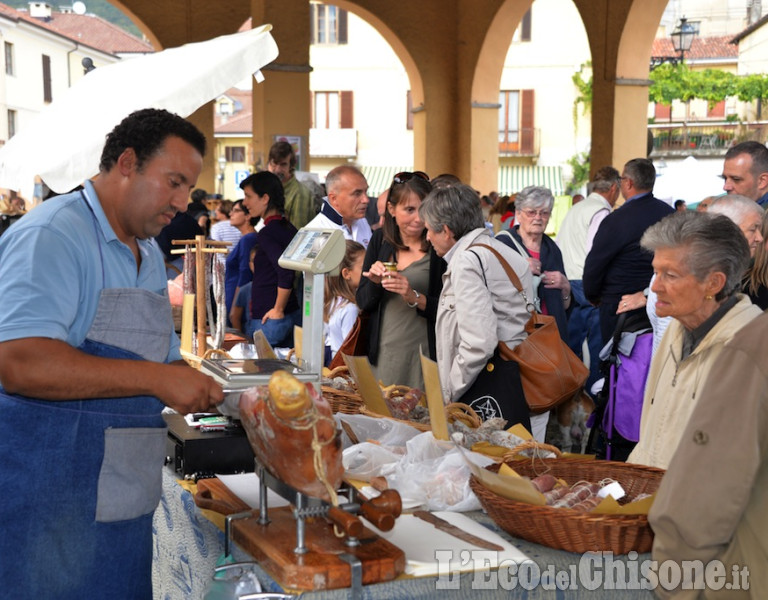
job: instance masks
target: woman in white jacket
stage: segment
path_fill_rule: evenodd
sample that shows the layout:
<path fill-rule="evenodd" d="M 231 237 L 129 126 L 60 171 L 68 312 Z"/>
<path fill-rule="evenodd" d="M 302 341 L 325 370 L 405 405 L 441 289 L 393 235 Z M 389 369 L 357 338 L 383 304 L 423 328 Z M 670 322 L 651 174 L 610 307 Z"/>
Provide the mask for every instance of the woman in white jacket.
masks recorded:
<path fill-rule="evenodd" d="M 438 369 L 445 402 L 466 401 L 463 397 L 491 358 L 500 340 L 513 348 L 526 338 L 524 327 L 530 317 L 524 298 L 513 286 L 498 259 L 486 248 L 471 245 L 480 244 L 490 246 L 500 253 L 516 273 L 528 298 L 533 298 L 532 278 L 528 262 L 508 246 L 494 239 L 489 229 L 485 227 L 477 193 L 467 185 L 434 189 L 421 204 L 419 213 L 426 225 L 428 238 L 435 250 L 448 264 L 439 301 L 436 325 L 436 345 Z M 548 418 L 546 414 L 531 417 L 532 432 L 537 440 L 543 442 Z M 496 416 L 486 412 L 484 418 Z"/>

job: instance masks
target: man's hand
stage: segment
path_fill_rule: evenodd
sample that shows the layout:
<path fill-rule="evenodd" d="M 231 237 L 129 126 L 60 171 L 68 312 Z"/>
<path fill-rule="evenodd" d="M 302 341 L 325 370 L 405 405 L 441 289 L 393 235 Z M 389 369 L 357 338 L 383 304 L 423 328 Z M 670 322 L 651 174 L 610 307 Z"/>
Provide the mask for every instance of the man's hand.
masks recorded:
<path fill-rule="evenodd" d="M 0 343 L 0 382 L 8 393 L 53 401 L 143 396 L 154 396 L 168 406 L 182 413 L 195 411 L 202 412 L 223 401 L 223 390 L 212 378 L 197 371 L 182 361 L 167 364 L 148 361 L 106 358 L 87 354 L 62 341 L 43 338 L 23 338 Z"/>
<path fill-rule="evenodd" d="M 166 373 L 157 397 L 164 404 L 182 414 L 194 412 L 208 412 L 225 399 L 221 386 L 212 378 L 194 369 L 182 362 L 178 362 L 167 366 Z"/>

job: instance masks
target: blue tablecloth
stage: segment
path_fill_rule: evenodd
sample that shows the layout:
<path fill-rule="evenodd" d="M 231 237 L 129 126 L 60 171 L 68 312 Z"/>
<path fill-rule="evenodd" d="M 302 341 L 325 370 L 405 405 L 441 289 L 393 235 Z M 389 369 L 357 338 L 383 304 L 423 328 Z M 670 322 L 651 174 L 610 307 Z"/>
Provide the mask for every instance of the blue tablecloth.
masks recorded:
<path fill-rule="evenodd" d="M 556 550 L 511 537 L 501 530 L 484 513 L 477 511 L 468 515 L 512 542 L 538 565 L 521 570 L 518 581 L 509 578 L 506 570 L 448 576 L 441 578 L 401 578 L 391 582 L 365 586 L 362 591 L 364 600 L 401 599 L 405 600 L 435 598 L 442 600 L 477 599 L 548 599 L 552 598 L 627 599 L 650 599 L 654 597 L 650 591 L 637 589 L 643 562 L 651 559 L 649 555 L 639 555 L 634 561 L 625 556 L 580 555 Z M 224 534 L 200 512 L 190 493 L 179 485 L 175 474 L 169 469 L 164 469 L 164 493 L 154 519 L 154 551 L 153 574 L 155 600 L 191 600 L 203 598 L 217 561 L 223 554 Z M 349 589 L 304 593 L 300 598 L 308 600 L 345 600 L 350 597 Z M 260 567 L 254 566 L 264 591 L 283 591 L 277 583 Z M 251 560 L 241 549 L 235 548 L 233 554 L 237 560 Z M 617 587 L 604 583 L 610 578 L 618 580 Z"/>

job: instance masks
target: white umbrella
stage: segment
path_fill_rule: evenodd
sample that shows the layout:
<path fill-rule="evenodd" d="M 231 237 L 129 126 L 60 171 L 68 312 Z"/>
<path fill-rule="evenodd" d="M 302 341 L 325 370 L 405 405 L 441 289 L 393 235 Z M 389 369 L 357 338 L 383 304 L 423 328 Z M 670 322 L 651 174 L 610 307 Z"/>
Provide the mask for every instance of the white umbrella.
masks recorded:
<path fill-rule="evenodd" d="M 723 194 L 723 181 L 715 171 L 714 167 L 706 167 L 695 158 L 689 155 L 684 161 L 668 166 L 656 180 L 654 187 L 654 195 L 658 198 L 671 203 L 678 199 L 683 199 L 688 204 L 698 203 L 706 197 Z"/>
<path fill-rule="evenodd" d="M 271 24 L 259 28 L 128 59 L 93 70 L 42 111 L 38 117 L 0 149 L 0 186 L 20 191 L 30 198 L 36 174 L 53 190 L 63 194 L 96 174 L 105 137 L 125 116 L 138 109 L 153 108 L 165 109 L 185 117 L 203 105 L 274 60 L 278 54 L 277 46 L 270 33 Z"/>

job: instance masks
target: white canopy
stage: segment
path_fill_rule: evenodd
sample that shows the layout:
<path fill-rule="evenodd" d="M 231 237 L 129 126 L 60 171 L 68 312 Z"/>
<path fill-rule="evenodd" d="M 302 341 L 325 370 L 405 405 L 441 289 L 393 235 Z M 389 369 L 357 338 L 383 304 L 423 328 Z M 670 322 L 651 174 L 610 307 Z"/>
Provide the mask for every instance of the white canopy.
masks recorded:
<path fill-rule="evenodd" d="M 683 199 L 688 204 L 695 204 L 709 196 L 715 196 L 723 194 L 723 181 L 712 169 L 702 165 L 694 156 L 689 156 L 682 161 L 671 165 L 665 169 L 663 173 L 657 177 L 654 188 L 654 195 L 658 198 L 673 204 L 676 199 Z"/>
<path fill-rule="evenodd" d="M 133 111 L 145 108 L 165 109 L 185 117 L 252 74 L 257 75 L 258 71 L 277 57 L 278 49 L 270 33 L 271 24 L 259 28 L 120 61 L 91 71 L 52 103 L 31 123 L 10 140 L 0 151 L 0 186 L 20 191 L 26 197 L 31 198 L 35 175 L 39 175 L 52 190 L 61 193 L 69 191 L 97 173 L 100 156 L 107 134 L 125 117 Z"/>

